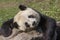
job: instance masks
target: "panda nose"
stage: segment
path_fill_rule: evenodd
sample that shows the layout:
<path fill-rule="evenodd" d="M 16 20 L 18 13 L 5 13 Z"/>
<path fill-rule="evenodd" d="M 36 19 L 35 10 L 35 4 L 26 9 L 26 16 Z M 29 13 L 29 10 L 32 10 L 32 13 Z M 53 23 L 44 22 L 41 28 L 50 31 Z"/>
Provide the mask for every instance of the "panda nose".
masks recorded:
<path fill-rule="evenodd" d="M 30 27 L 30 25 L 26 22 L 25 21 L 25 26 L 28 27 Z"/>

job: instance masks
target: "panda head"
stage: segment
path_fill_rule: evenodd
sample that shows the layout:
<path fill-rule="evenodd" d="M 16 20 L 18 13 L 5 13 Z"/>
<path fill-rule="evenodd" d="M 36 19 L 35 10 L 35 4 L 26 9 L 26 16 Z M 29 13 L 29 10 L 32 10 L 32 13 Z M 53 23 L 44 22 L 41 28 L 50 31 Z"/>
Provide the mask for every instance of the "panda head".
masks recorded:
<path fill-rule="evenodd" d="M 20 11 L 16 14 L 14 18 L 14 22 L 15 22 L 19 25 L 19 29 L 23 31 L 24 31 L 35 28 L 38 24 L 40 20 L 40 16 L 38 12 L 37 12 L 31 8 L 27 7 L 23 5 L 20 5 L 19 7 Z"/>

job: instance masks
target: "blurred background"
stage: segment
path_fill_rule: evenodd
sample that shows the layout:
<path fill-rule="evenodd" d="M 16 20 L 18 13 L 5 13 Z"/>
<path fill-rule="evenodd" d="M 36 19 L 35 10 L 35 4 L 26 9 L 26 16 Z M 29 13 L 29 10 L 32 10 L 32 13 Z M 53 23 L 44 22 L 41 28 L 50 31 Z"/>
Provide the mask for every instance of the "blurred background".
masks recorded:
<path fill-rule="evenodd" d="M 23 4 L 34 9 L 35 9 L 41 13 L 45 15 L 49 16 L 53 18 L 57 21 L 60 21 L 60 0 L 0 0 L 0 27 L 1 25 L 4 21 L 5 21 L 14 17 L 14 15 L 15 15 L 20 11 L 18 7 L 20 4 Z"/>

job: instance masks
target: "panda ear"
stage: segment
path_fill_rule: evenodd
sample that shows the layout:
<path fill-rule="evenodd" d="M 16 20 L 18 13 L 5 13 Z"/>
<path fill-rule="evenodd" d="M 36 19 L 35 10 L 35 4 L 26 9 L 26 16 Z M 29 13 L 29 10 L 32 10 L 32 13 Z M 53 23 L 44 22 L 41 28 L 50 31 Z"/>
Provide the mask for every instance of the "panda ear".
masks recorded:
<path fill-rule="evenodd" d="M 23 5 L 19 5 L 19 9 L 23 11 L 24 9 L 25 11 L 27 7 Z"/>

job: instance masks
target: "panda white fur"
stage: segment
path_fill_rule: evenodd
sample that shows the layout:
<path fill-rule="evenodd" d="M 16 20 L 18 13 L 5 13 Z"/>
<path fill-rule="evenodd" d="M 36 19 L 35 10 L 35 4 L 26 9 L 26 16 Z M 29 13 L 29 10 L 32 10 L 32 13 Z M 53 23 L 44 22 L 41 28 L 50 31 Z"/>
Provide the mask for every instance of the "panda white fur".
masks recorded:
<path fill-rule="evenodd" d="M 2 27 L 0 28 L 0 32 L 3 36 L 5 36 L 5 38 L 8 37 L 12 34 L 12 32 L 14 32 L 15 31 L 16 33 L 14 33 L 16 36 L 13 38 L 14 35 L 12 36 L 12 39 L 9 39 L 9 40 L 13 40 L 14 39 L 14 40 L 17 40 L 18 39 L 18 40 L 37 40 L 38 39 L 38 40 L 56 40 L 56 38 L 54 37 L 55 36 L 55 31 L 57 26 L 56 24 L 56 21 L 53 18 L 50 18 L 50 17 L 43 15 L 37 11 L 31 8 L 27 7 L 26 6 L 22 5 L 19 6 L 19 8 L 21 11 L 20 11 L 14 16 L 15 17 L 5 22 L 5 23 L 3 23 Z M 23 32 L 18 34 L 18 32 L 21 32 L 22 31 Z M 14 30 L 15 27 L 17 30 Z M 16 35 L 16 33 L 19 35 Z M 42 37 L 42 39 L 40 39 Z M 14 31 L 11 30 L 14 30 Z M 3 30 L 1 31 L 1 30 Z M 18 30 L 18 32 L 17 31 Z M 26 32 L 26 31 L 28 31 Z M 35 33 L 37 33 L 35 34 Z M 21 35 L 23 35 L 21 36 Z M 31 36 L 31 35 L 33 35 Z M 41 35 L 43 35 L 41 36 Z M 26 37 L 26 36 L 28 36 Z M 25 35 L 25 36 L 24 36 Z M 11 37 L 10 38 L 11 38 Z M 32 38 L 31 37 L 32 37 Z M 19 39 L 20 38 L 20 39 Z M 25 38 L 25 39 L 24 39 Z"/>
<path fill-rule="evenodd" d="M 17 13 L 17 16 L 16 14 L 14 18 L 14 22 L 15 22 L 19 25 L 19 29 L 25 31 L 27 29 L 33 28 L 38 25 L 38 24 L 40 20 L 40 15 L 35 11 L 31 8 L 28 7 L 24 10 L 22 10 Z M 24 7 L 20 5 L 20 10 L 21 8 L 22 7 Z"/>

